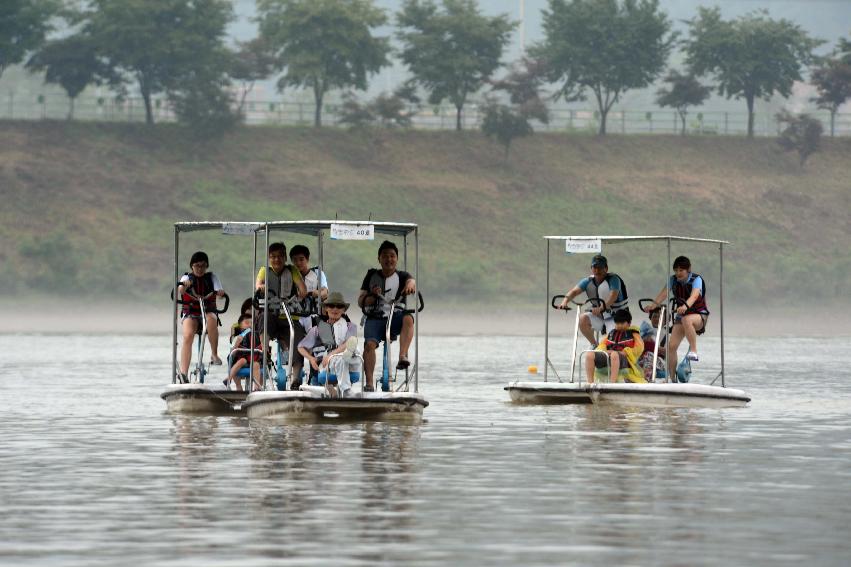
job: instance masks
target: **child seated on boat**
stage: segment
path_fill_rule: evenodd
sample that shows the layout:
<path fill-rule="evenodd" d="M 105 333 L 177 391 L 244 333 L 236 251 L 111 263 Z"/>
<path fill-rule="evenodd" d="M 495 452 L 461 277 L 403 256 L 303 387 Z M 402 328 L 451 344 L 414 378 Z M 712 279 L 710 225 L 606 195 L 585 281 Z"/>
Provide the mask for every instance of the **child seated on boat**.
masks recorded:
<path fill-rule="evenodd" d="M 603 370 L 608 366 L 610 370 L 608 379 L 612 382 L 622 382 L 645 383 L 644 373 L 638 366 L 638 359 L 644 350 L 644 346 L 639 329 L 631 324 L 632 320 L 630 312 L 624 309 L 614 312 L 613 317 L 615 328 L 608 333 L 600 342 L 594 352 L 586 353 L 586 371 L 588 383 L 595 382 L 595 374 L 600 373 L 600 378 L 604 377 Z"/>
<path fill-rule="evenodd" d="M 309 363 L 319 382 L 324 382 L 330 396 L 336 396 L 337 390 L 335 383 L 339 385 L 339 393 L 344 397 L 348 395 L 355 375 L 359 375 L 361 368 L 361 358 L 354 353 L 357 342 L 357 326 L 343 315 L 350 305 L 339 292 L 332 292 L 323 305 L 327 311 L 327 317 L 319 317 L 305 337 L 298 345 L 298 350 Z"/>
<path fill-rule="evenodd" d="M 252 330 L 252 323 L 250 315 L 241 314 L 238 322 L 242 331 L 234 337 L 230 355 L 231 365 L 227 382 L 233 383 L 234 387 L 237 391 L 243 391 L 238 374 L 240 370 L 250 364 L 255 389 L 259 389 L 263 386 L 260 377 L 260 362 L 262 358 L 262 351 L 260 347 L 260 338 L 258 333 Z"/>
<path fill-rule="evenodd" d="M 231 326 L 231 331 L 230 335 L 229 340 L 232 343 L 235 337 L 242 332 L 241 321 L 241 316 L 246 315 L 250 317 L 252 312 L 252 306 L 253 298 L 250 297 L 245 299 L 241 305 L 239 314 L 240 318 Z"/>

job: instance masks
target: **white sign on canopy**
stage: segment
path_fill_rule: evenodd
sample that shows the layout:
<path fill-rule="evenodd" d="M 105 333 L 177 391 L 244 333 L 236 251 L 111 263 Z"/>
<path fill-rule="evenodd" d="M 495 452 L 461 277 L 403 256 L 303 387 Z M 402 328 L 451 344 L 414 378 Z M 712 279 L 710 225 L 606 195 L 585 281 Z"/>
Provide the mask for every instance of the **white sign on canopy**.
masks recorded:
<path fill-rule="evenodd" d="M 374 225 L 370 224 L 355 225 L 347 224 L 331 224 L 331 229 L 330 236 L 332 240 L 374 240 Z"/>
<path fill-rule="evenodd" d="M 593 253 L 598 254 L 602 252 L 602 243 L 601 239 L 573 240 L 565 240 L 566 244 L 566 253 L 571 254 Z"/>

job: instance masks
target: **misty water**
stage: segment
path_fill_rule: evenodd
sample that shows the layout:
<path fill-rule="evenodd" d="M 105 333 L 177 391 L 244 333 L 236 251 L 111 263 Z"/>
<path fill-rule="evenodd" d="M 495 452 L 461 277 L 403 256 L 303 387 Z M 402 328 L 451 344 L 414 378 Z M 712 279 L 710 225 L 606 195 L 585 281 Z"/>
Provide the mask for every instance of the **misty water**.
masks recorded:
<path fill-rule="evenodd" d="M 527 377 L 526 367 L 541 360 L 544 345 L 539 337 L 421 337 L 421 390 L 430 402 L 420 426 L 376 422 L 285 425 L 239 417 L 169 416 L 158 394 L 171 375 L 169 336 L 59 335 L 4 335 L 0 337 L 2 393 L 0 427 L 0 565 L 313 565 L 848 565 L 851 549 L 847 531 L 851 510 L 851 343 L 842 339 L 727 338 L 727 383 L 753 395 L 749 407 L 737 409 L 645 409 L 592 406 L 517 406 L 507 403 L 506 382 Z M 705 340 L 694 378 L 705 383 L 718 371 L 717 338 Z"/>

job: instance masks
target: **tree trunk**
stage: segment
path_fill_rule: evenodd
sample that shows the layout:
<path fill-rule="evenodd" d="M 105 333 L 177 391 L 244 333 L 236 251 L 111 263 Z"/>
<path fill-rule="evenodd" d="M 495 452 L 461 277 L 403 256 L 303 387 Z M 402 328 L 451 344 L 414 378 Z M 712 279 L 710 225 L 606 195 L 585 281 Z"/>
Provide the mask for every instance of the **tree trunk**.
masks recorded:
<path fill-rule="evenodd" d="M 73 120 L 74 115 L 75 103 L 75 97 L 71 97 L 70 99 L 69 106 L 69 111 L 67 116 L 67 120 L 69 121 Z"/>
<path fill-rule="evenodd" d="M 462 114 L 463 104 L 456 104 L 456 131 L 462 131 Z"/>
<path fill-rule="evenodd" d="M 748 111 L 748 138 L 754 138 L 754 95 L 746 95 L 746 100 Z"/>
<path fill-rule="evenodd" d="M 600 109 L 600 122 L 598 134 L 602 136 L 606 134 L 607 117 L 609 110 L 602 107 Z"/>
<path fill-rule="evenodd" d="M 321 119 L 322 108 L 324 96 L 324 91 L 318 83 L 314 85 L 314 97 L 315 101 L 314 122 L 314 127 L 319 128 L 322 126 Z"/>
<path fill-rule="evenodd" d="M 830 126 L 831 138 L 835 137 L 835 116 L 838 109 L 838 107 L 832 107 L 830 113 Z"/>
<path fill-rule="evenodd" d="M 679 112 L 681 118 L 682 124 L 681 136 L 685 136 L 686 134 L 686 118 L 687 112 L 683 111 Z"/>
<path fill-rule="evenodd" d="M 146 123 L 150 125 L 154 124 L 151 96 L 150 88 L 146 84 L 142 77 L 139 78 L 140 92 L 144 103 L 146 115 Z"/>

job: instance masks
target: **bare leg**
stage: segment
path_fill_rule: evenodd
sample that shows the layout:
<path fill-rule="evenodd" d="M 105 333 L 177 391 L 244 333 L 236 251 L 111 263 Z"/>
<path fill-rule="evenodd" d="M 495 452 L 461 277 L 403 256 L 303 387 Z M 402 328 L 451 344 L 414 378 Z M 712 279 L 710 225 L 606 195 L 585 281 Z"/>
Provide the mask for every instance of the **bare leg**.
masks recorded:
<path fill-rule="evenodd" d="M 579 327 L 581 332 L 591 344 L 595 348 L 597 345 L 594 334 L 594 330 L 591 324 L 590 315 L 585 313 L 580 316 Z"/>
<path fill-rule="evenodd" d="M 253 390 L 262 390 L 262 385 L 260 369 L 260 362 L 254 362 L 252 366 L 252 374 L 254 385 Z"/>
<path fill-rule="evenodd" d="M 612 352 L 609 360 L 610 364 L 610 382 L 614 383 L 618 382 L 618 377 L 620 361 L 620 356 Z"/>
<path fill-rule="evenodd" d="M 681 343 L 684 337 L 684 332 L 683 325 L 677 322 L 674 326 L 669 338 L 669 343 L 666 358 L 667 363 L 669 380 L 676 381 L 677 354 L 677 350 Z"/>
<path fill-rule="evenodd" d="M 211 356 L 212 360 L 220 360 L 218 354 L 218 340 L 219 336 L 218 325 L 218 321 L 215 315 L 208 313 L 207 316 L 207 333 L 211 351 Z"/>
<path fill-rule="evenodd" d="M 371 340 L 365 342 L 363 355 L 364 363 L 364 378 L 366 387 L 373 387 L 373 374 L 376 363 L 376 351 L 378 344 Z"/>
<path fill-rule="evenodd" d="M 199 321 L 191 318 L 183 319 L 182 328 L 182 340 L 180 356 L 180 372 L 183 374 L 188 374 L 188 371 L 191 360 L 191 351 L 195 336 L 198 327 Z"/>
<path fill-rule="evenodd" d="M 409 315 L 404 315 L 402 321 L 402 327 L 400 335 L 400 356 L 404 356 L 407 357 L 409 348 L 413 338 L 414 326 L 414 322 L 413 317 Z"/>
<path fill-rule="evenodd" d="M 592 383 L 594 382 L 595 362 L 596 352 L 585 352 L 585 362 L 586 370 L 587 382 Z"/>
<path fill-rule="evenodd" d="M 230 373 L 229 380 L 233 382 L 235 387 L 236 391 L 242 391 L 241 383 L 237 375 L 238 371 L 245 367 L 247 363 L 247 359 L 239 359 L 232 365 Z"/>
<path fill-rule="evenodd" d="M 697 332 L 703 328 L 703 320 L 700 314 L 690 314 L 683 317 L 682 324 L 689 347 L 689 351 L 697 353 Z"/>

